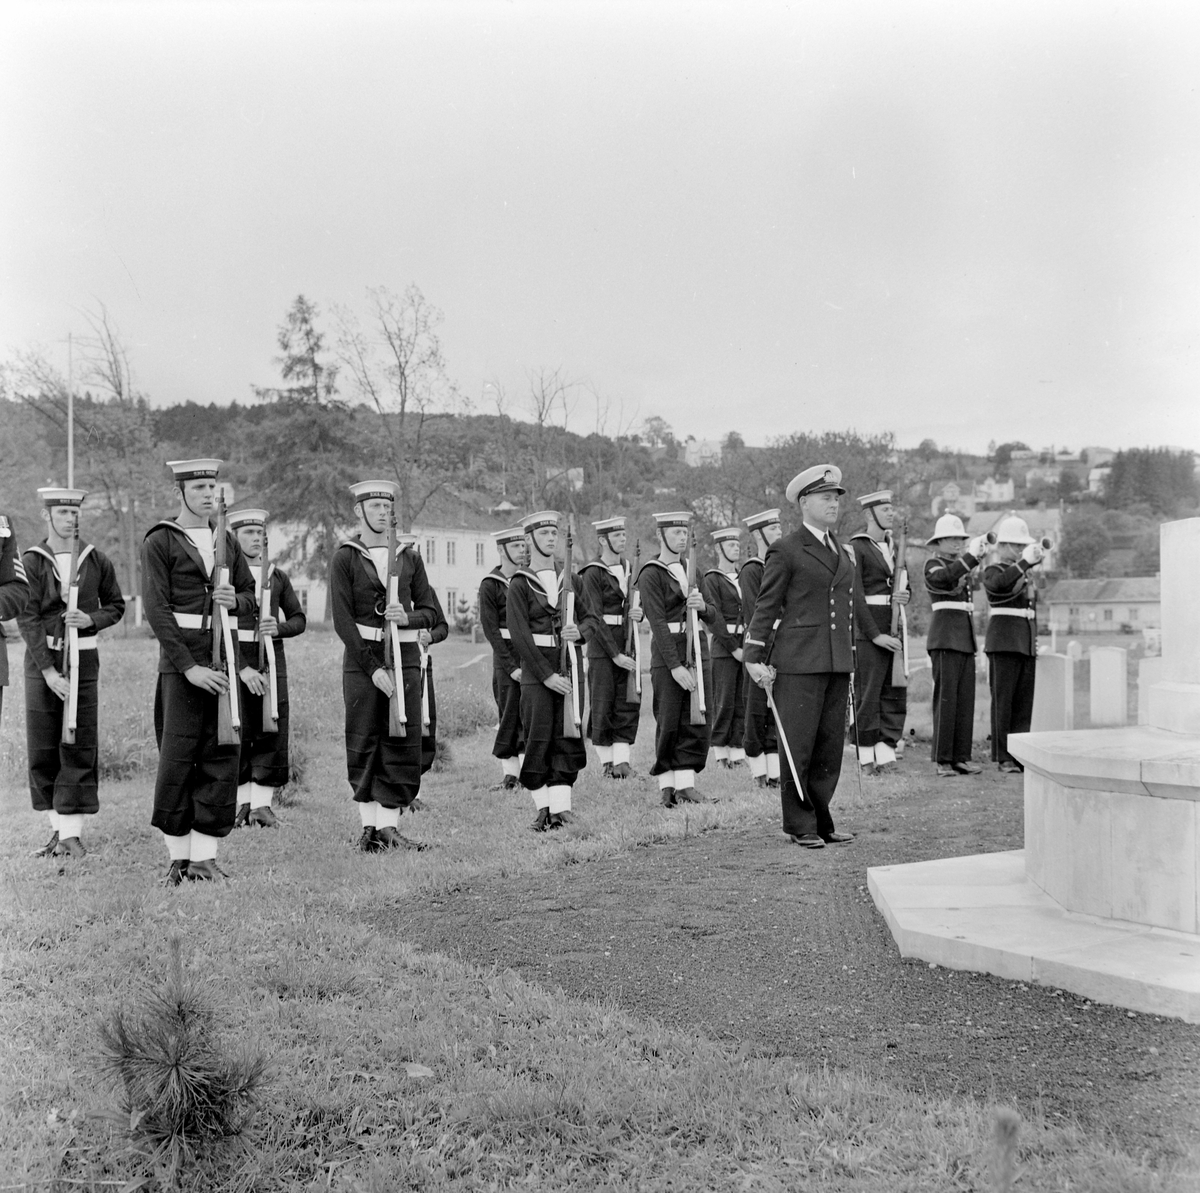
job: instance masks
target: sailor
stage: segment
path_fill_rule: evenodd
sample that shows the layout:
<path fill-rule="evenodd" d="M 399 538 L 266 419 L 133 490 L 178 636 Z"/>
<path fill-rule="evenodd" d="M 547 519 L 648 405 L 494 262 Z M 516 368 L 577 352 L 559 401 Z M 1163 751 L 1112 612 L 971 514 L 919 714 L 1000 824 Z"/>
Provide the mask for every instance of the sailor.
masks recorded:
<path fill-rule="evenodd" d="M 854 551 L 833 536 L 843 493 L 840 468 L 828 463 L 805 469 L 791 480 L 786 491 L 787 500 L 797 502 L 804 525 L 777 541 L 768 549 L 754 613 L 745 635 L 746 672 L 752 682 L 771 688 L 780 721 L 778 727 L 785 757 L 781 788 L 783 831 L 798 845 L 814 849 L 851 840 L 854 834 L 837 831 L 829 808 L 840 774 L 856 629 L 867 624 L 867 608 L 857 585 Z M 776 631 L 769 655 L 767 644 L 772 628 Z"/>
<path fill-rule="evenodd" d="M 896 650 L 876 645 L 872 639 L 879 635 L 897 642 L 891 634 L 893 604 L 902 607 L 910 600 L 910 591 L 893 592 L 893 580 L 897 565 L 892 529 L 895 518 L 892 491 L 883 489 L 857 499 L 866 516 L 866 528 L 850 539 L 857 560 L 858 582 L 870 614 L 870 624 L 860 629 L 856 646 L 855 690 L 858 761 L 864 773 L 885 773 L 896 768 L 898 746 L 902 738 L 907 706 L 907 687 L 891 683 Z"/>
<path fill-rule="evenodd" d="M 492 689 L 497 708 L 498 724 L 492 752 L 501 763 L 502 779 L 494 790 L 513 790 L 518 788 L 523 746 L 520 717 L 520 692 L 521 670 L 507 627 L 507 591 L 512 576 L 526 561 L 524 530 L 518 527 L 493 533 L 499 555 L 499 563 L 481 582 L 478 598 L 479 619 L 485 636 L 493 651 Z"/>
<path fill-rule="evenodd" d="M 743 744 L 748 765 L 758 787 L 778 787 L 780 782 L 780 761 L 775 721 L 768 707 L 765 690 L 755 682 L 744 682 L 744 723 Z M 741 622 L 749 627 L 762 580 L 764 559 L 769 546 L 781 537 L 780 508 L 772 508 L 743 519 L 758 553 L 746 560 L 739 571 L 739 582 L 742 594 Z M 766 641 L 766 657 L 769 657 L 774 632 L 771 628 Z"/>
<path fill-rule="evenodd" d="M 584 564 L 579 573 L 582 597 L 590 618 L 585 629 L 590 699 L 590 736 L 602 768 L 602 776 L 622 780 L 631 777 L 631 751 L 636 738 L 641 705 L 640 694 L 630 700 L 630 679 L 638 682 L 637 627 L 644 614 L 633 598 L 636 594 L 630 569 L 622 557 L 628 540 L 625 518 L 619 516 L 592 522 L 598 536 L 599 558 Z M 635 653 L 628 653 L 631 634 Z"/>
<path fill-rule="evenodd" d="M 743 688 L 743 636 L 745 628 L 742 611 L 743 595 L 738 574 L 738 564 L 741 553 L 740 529 L 729 527 L 711 532 L 718 564 L 705 572 L 701 582 L 701 590 L 707 603 L 716 610 L 716 618 L 710 625 L 710 648 L 713 679 L 713 717 L 712 740 L 713 754 L 718 764 L 727 769 L 735 766 L 746 758 L 743 742 L 745 727 L 745 696 Z"/>
<path fill-rule="evenodd" d="M 7 642 L 3 626 L 4 621 L 16 618 L 23 610 L 29 598 L 29 587 L 12 525 L 7 515 L 0 514 L 0 713 L 2 713 L 4 688 L 8 683 L 9 676 L 8 669 Z"/>
<path fill-rule="evenodd" d="M 266 510 L 242 509 L 228 514 L 228 526 L 234 532 L 255 581 L 256 610 L 239 618 L 238 635 L 241 646 L 240 687 L 242 723 L 236 826 L 275 827 L 278 822 L 270 806 L 274 795 L 289 779 L 289 708 L 286 659 L 282 640 L 304 633 L 307 621 L 287 574 L 266 559 Z M 275 710 L 275 730 L 264 729 L 264 705 Z"/>
<path fill-rule="evenodd" d="M 931 601 L 932 614 L 927 640 L 933 678 L 933 728 L 932 755 L 939 777 L 976 774 L 983 769 L 972 760 L 975 689 L 975 656 L 977 648 L 973 617 L 972 574 L 987 546 L 984 536 L 969 540 L 961 519 L 951 513 L 940 516 L 927 543 L 935 553 L 925 563 L 924 578 Z"/>
<path fill-rule="evenodd" d="M 98 813 L 98 633 L 121 620 L 126 606 L 112 564 L 98 548 L 78 537 L 79 512 L 86 494 L 79 489 L 41 488 L 42 517 L 48 527 L 45 540 L 23 553 L 24 570 L 29 582 L 30 598 L 18 620 L 26 646 L 24 673 L 29 786 L 34 810 L 46 813 L 52 833 L 47 844 L 35 852 L 38 857 L 62 854 L 79 859 L 87 854 L 81 840 L 84 817 Z M 64 741 L 64 719 L 74 718 L 74 732 Z M 71 651 L 68 629 L 75 629 L 76 649 Z M 73 683 L 66 677 L 75 670 Z"/>
<path fill-rule="evenodd" d="M 219 742 L 219 719 L 223 697 L 233 704 L 237 687 L 230 688 L 229 671 L 236 673 L 238 661 L 221 650 L 221 667 L 213 667 L 214 620 L 223 641 L 222 623 L 254 610 L 254 582 L 235 537 L 227 531 L 225 544 L 226 574 L 214 575 L 218 546 L 211 521 L 218 506 L 218 458 L 169 461 L 180 495 L 178 516 L 155 523 L 145 535 L 141 552 L 143 612 L 161 646 L 155 702 L 155 729 L 160 753 L 151 823 L 163 833 L 171 861 L 166 883 L 175 887 L 183 881 L 215 879 L 218 841 L 232 830 L 236 811 L 239 745 Z"/>
<path fill-rule="evenodd" d="M 697 633 L 692 641 L 693 668 L 686 667 L 689 610 L 710 629 L 716 622 L 719 612 L 690 580 L 681 558 L 688 549 L 692 516 L 688 511 L 654 514 L 660 550 L 641 570 L 638 581 L 642 607 L 651 631 L 651 673 L 655 722 L 655 761 L 649 772 L 658 777 L 662 806 L 703 802 L 696 790 L 696 776 L 706 765 L 712 733 L 712 674 L 706 633 Z M 692 724 L 692 693 L 699 689 L 704 720 Z"/>
<path fill-rule="evenodd" d="M 539 832 L 562 827 L 571 811 L 572 786 L 586 763 L 582 719 L 582 661 L 578 644 L 583 638 L 578 624 L 564 623 L 562 593 L 564 575 L 554 556 L 557 545 L 559 513 L 541 510 L 522 519 L 528 562 L 511 577 L 508 588 L 506 614 L 512 645 L 521 666 L 521 718 L 525 747 L 519 782 L 532 796 L 538 814 L 531 827 Z M 562 673 L 563 643 L 569 643 L 571 675 Z M 574 734 L 568 732 L 567 714 L 570 705 Z M 579 711 L 579 724 L 574 724 L 574 712 Z"/>
<path fill-rule="evenodd" d="M 342 678 L 348 782 L 362 822 L 358 849 L 370 853 L 402 848 L 416 851 L 427 847 L 400 834 L 399 818 L 418 796 L 425 767 L 422 729 L 423 651 L 447 622 L 411 535 L 398 536 L 393 568 L 388 545 L 398 485 L 388 480 L 368 480 L 351 485 L 359 533 L 338 546 L 331 563 L 329 589 L 334 628 L 345 647 Z M 387 668 L 385 642 L 396 626 L 395 647 L 400 653 Z M 402 732 L 392 736 L 393 698 L 399 692 L 394 715 Z"/>
<path fill-rule="evenodd" d="M 989 661 L 989 682 L 991 698 L 991 756 L 1003 773 L 1021 773 L 1023 766 L 1008 750 L 1008 734 L 1028 732 L 1031 726 L 1037 652 L 1036 589 L 1029 571 L 1043 560 L 1043 547 L 1030 536 L 1026 522 L 1011 513 L 997 524 L 995 557 L 983 570 L 983 583 L 990 609 L 984 648 Z"/>

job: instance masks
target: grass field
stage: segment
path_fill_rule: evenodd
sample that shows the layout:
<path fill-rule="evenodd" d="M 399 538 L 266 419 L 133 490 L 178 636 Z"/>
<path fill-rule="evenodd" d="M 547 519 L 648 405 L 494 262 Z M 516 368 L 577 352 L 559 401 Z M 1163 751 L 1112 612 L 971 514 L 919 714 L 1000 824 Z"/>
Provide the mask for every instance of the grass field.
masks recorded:
<path fill-rule="evenodd" d="M 1006 1188 L 990 1175 L 992 1109 L 980 1101 L 923 1099 L 847 1072 L 806 1069 L 796 1058 L 773 1058 L 633 1018 L 610 1005 L 566 998 L 503 970 L 475 970 L 441 955 L 416 953 L 405 941 L 405 909 L 483 874 L 532 873 L 763 815 L 776 800 L 727 775 L 705 773 L 704 787 L 722 799 L 681 816 L 662 813 L 646 787 L 601 788 L 593 767 L 576 787 L 577 822 L 559 835 L 533 836 L 528 796 L 495 794 L 489 733 L 468 731 L 490 712 L 481 648 L 457 641 L 436 649 L 442 725 L 463 731 L 426 784 L 430 809 L 403 828 L 437 845 L 428 853 L 365 857 L 353 851 L 359 825 L 344 784 L 337 639 L 316 633 L 289 646 L 294 730 L 304 781 L 285 795 L 280 832 L 236 832 L 221 850 L 225 881 L 163 889 L 166 850 L 149 824 L 154 746 L 148 730 L 155 658 L 153 643 L 135 639 L 104 644 L 101 739 L 123 759 L 101 791 L 102 812 L 86 830 L 89 858 L 64 867 L 28 855 L 46 834 L 23 789 L 19 675 L 6 697 L 0 763 L 3 882 L 3 997 L 0 1006 L 0 1189 L 50 1191 L 166 1188 L 104 1112 L 119 1102 L 97 1066 L 100 1025 L 164 980 L 170 938 L 182 937 L 185 963 L 216 1007 L 224 1044 L 270 1057 L 271 1078 L 249 1147 L 190 1166 L 178 1187 L 197 1190 L 330 1191 L 546 1189 L 951 1191 Z M 1197 1188 L 1197 1156 L 1165 1171 L 1065 1122 L 1034 1117 L 1022 1128 L 1019 1189 L 1179 1193 Z M 644 772 L 651 725 L 646 721 L 634 762 Z"/>

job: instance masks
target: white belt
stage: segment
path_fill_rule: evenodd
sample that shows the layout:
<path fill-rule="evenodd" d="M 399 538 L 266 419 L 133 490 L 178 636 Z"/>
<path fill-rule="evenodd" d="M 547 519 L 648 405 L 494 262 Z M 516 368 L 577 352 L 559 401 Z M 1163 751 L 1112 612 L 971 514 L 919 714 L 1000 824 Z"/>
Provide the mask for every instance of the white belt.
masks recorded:
<path fill-rule="evenodd" d="M 940 601 L 936 601 L 931 604 L 932 611 L 959 611 L 969 613 L 974 613 L 974 605 L 970 602 Z"/>
<path fill-rule="evenodd" d="M 77 642 L 79 651 L 97 650 L 97 636 L 90 636 L 88 637 L 78 637 Z M 59 650 L 63 648 L 64 644 L 63 639 L 57 639 L 47 636 L 46 638 L 47 646 L 53 650 Z"/>
<path fill-rule="evenodd" d="M 625 618 L 620 614 L 604 614 L 603 619 L 605 624 L 611 626 L 619 626 L 623 624 Z"/>
<path fill-rule="evenodd" d="M 204 618 L 201 614 L 184 613 L 175 611 L 173 614 L 177 624 L 181 628 L 193 629 L 200 630 L 205 628 Z"/>
<path fill-rule="evenodd" d="M 778 618 L 774 620 L 772 627 L 773 631 L 778 629 L 781 623 L 782 618 Z"/>
<path fill-rule="evenodd" d="M 543 634 L 533 633 L 532 637 L 534 644 L 539 647 L 545 647 L 554 648 L 560 645 L 557 635 L 551 634 Z"/>
<path fill-rule="evenodd" d="M 239 642 L 253 642 L 255 639 L 256 631 L 252 629 L 245 629 L 239 628 L 237 631 L 237 637 Z"/>
<path fill-rule="evenodd" d="M 1019 617 L 1028 620 L 1033 620 L 1035 616 L 1034 610 L 1025 608 L 992 607 L 989 612 L 991 616 L 1001 615 L 1004 616 Z"/>
<path fill-rule="evenodd" d="M 726 623 L 726 629 L 729 634 L 742 633 L 746 627 L 739 623 Z"/>
<path fill-rule="evenodd" d="M 865 600 L 866 604 L 872 606 L 885 606 L 891 604 L 891 596 L 887 594 L 877 594 L 875 595 L 866 595 Z"/>
<path fill-rule="evenodd" d="M 505 628 L 501 628 L 499 631 L 500 637 L 505 640 L 511 640 L 511 632 Z"/>
<path fill-rule="evenodd" d="M 359 634 L 365 640 L 375 642 L 383 642 L 385 631 L 383 627 L 372 627 L 356 623 Z M 415 629 L 400 628 L 397 632 L 399 642 L 403 644 L 413 644 L 418 642 L 419 631 Z"/>

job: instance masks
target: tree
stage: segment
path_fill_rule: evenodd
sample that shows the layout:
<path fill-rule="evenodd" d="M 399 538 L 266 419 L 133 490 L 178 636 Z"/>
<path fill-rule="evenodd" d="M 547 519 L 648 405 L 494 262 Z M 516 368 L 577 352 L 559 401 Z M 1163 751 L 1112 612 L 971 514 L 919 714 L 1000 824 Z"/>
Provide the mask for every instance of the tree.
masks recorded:
<path fill-rule="evenodd" d="M 301 294 L 294 301 L 277 333 L 277 343 L 283 355 L 275 358 L 287 387 L 276 391 L 281 394 L 285 392 L 303 401 L 316 402 L 332 399 L 336 394 L 337 365 L 322 361 L 321 354 L 325 348 L 325 336 L 315 328 L 319 310 Z"/>
<path fill-rule="evenodd" d="M 1061 564 L 1075 578 L 1090 578 L 1102 560 L 1111 548 L 1112 540 L 1100 516 L 1090 510 L 1074 509 L 1067 514 L 1063 521 L 1062 542 L 1058 553 Z"/>
<path fill-rule="evenodd" d="M 1118 452 L 1112 462 L 1112 470 L 1105 485 L 1104 499 L 1109 508 L 1128 509 L 1141 501 L 1145 503 L 1158 514 L 1171 517 L 1196 505 L 1197 491 L 1193 453 L 1176 451 L 1166 447 L 1133 449 Z"/>
<path fill-rule="evenodd" d="M 994 463 L 998 469 L 1005 469 L 1010 463 L 1013 450 L 1029 450 L 1028 445 L 1020 441 L 1010 441 L 1000 445 L 990 452 Z"/>
<path fill-rule="evenodd" d="M 651 448 L 663 446 L 673 446 L 675 442 L 675 437 L 671 427 L 662 417 L 656 415 L 646 418 L 642 424 L 641 436 Z"/>

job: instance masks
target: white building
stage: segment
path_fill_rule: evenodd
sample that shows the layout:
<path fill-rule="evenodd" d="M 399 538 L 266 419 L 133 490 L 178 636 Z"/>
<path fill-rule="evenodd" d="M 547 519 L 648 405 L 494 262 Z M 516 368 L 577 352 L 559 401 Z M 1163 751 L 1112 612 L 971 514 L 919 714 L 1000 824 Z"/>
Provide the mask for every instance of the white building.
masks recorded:
<path fill-rule="evenodd" d="M 1156 577 L 1137 577 L 1060 580 L 1049 589 L 1043 599 L 1049 610 L 1049 625 L 1060 633 L 1132 633 L 1161 629 L 1160 578 Z"/>
<path fill-rule="evenodd" d="M 685 444 L 684 463 L 690 467 L 699 467 L 705 465 L 720 465 L 722 458 L 722 447 L 718 441 L 688 439 Z"/>

